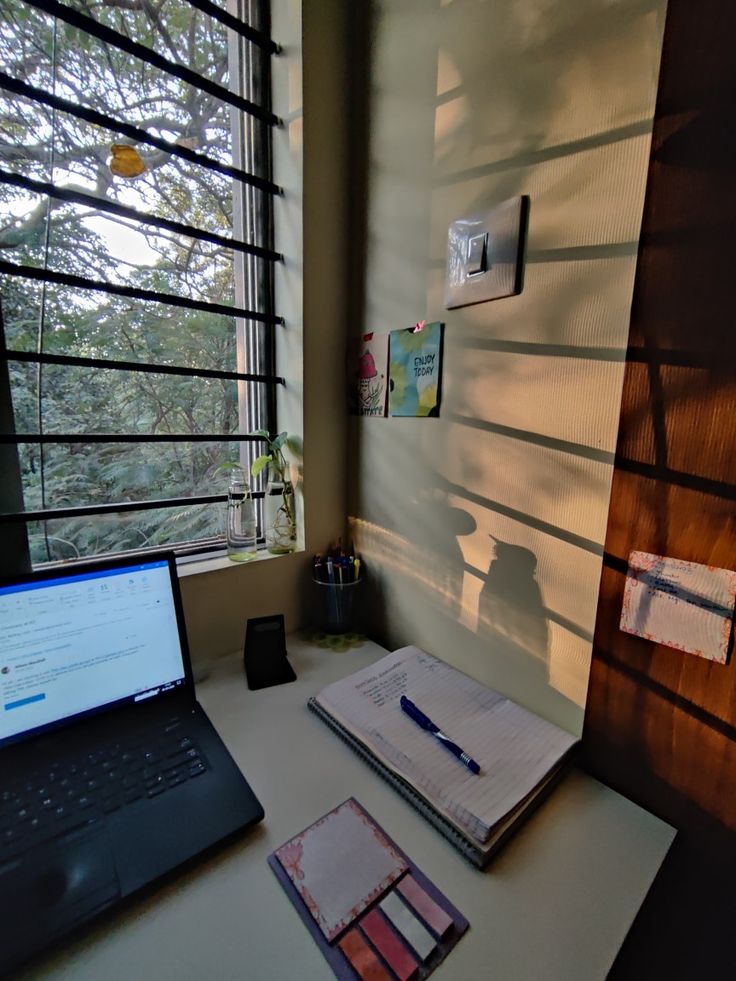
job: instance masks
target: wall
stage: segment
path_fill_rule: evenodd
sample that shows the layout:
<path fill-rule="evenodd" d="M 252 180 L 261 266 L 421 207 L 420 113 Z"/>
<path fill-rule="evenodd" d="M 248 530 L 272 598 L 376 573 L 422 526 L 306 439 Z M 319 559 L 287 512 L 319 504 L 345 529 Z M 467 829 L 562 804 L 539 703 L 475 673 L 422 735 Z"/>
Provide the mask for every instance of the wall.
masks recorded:
<path fill-rule="evenodd" d="M 367 118 L 353 132 L 354 145 L 364 139 L 366 168 L 354 167 L 356 197 L 365 194 L 366 208 L 354 213 L 351 245 L 363 267 L 353 268 L 352 331 L 392 330 L 425 319 L 446 322 L 442 412 L 440 420 L 353 419 L 351 442 L 350 528 L 368 568 L 372 588 L 370 625 L 387 647 L 415 642 L 575 732 L 582 727 L 658 69 L 665 0 L 449 0 L 386 0 L 374 4 L 372 22 L 354 36 L 370 39 L 366 58 Z M 521 193 L 532 197 L 524 294 L 446 313 L 443 302 L 447 226 L 451 220 Z M 361 89 L 358 69 L 353 94 Z"/>
<path fill-rule="evenodd" d="M 239 567 L 225 560 L 182 567 L 182 594 L 194 662 L 242 647 L 246 618 L 284 612 L 287 630 L 295 630 L 309 620 L 311 555 L 343 532 L 346 506 L 346 425 L 344 414 L 333 409 L 343 401 L 344 317 L 346 256 L 345 239 L 346 168 L 342 143 L 346 140 L 347 88 L 345 81 L 348 53 L 344 42 L 345 6 L 337 0 L 306 4 L 302 18 L 301 0 L 272 0 L 272 36 L 284 47 L 273 61 L 274 111 L 284 119 L 284 126 L 274 131 L 274 179 L 284 187 L 285 194 L 275 202 L 276 244 L 286 257 L 276 274 L 276 310 L 286 318 L 285 328 L 277 328 L 277 369 L 287 382 L 279 394 L 279 425 L 303 441 L 305 459 L 293 471 L 299 487 L 298 509 L 302 550 L 288 557 L 265 558 Z"/>

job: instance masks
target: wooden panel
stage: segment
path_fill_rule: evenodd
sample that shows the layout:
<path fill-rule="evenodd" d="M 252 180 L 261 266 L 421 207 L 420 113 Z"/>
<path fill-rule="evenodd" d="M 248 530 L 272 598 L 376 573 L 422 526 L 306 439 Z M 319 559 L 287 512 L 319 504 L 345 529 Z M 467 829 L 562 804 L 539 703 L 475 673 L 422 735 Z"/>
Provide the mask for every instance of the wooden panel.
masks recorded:
<path fill-rule="evenodd" d="M 590 771 L 680 827 L 702 829 L 710 823 L 736 829 L 736 657 L 725 667 L 621 632 L 618 628 L 628 554 L 635 549 L 731 568 L 736 567 L 736 366 L 733 324 L 736 268 L 732 239 L 736 225 L 736 208 L 733 39 L 736 35 L 736 6 L 729 0 L 670 0 L 668 13 L 621 412 L 621 419 L 584 732 L 585 758 Z"/>

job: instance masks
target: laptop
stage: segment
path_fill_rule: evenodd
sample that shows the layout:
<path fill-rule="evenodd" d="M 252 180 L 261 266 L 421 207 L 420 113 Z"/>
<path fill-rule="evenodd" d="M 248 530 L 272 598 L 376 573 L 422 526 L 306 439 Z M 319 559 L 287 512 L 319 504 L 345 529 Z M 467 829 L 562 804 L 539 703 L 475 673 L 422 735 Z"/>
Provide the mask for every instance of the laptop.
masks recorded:
<path fill-rule="evenodd" d="M 51 943 L 221 840 L 263 819 L 263 809 L 196 699 L 173 552 L 136 558 L 81 564 L 0 581 L 0 974 L 5 973 Z"/>

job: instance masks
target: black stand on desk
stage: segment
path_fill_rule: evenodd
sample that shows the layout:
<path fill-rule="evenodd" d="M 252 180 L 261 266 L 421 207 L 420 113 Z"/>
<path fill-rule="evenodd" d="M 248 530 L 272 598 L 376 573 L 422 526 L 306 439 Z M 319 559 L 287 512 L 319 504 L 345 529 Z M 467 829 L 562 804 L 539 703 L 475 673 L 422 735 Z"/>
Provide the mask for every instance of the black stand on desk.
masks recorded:
<path fill-rule="evenodd" d="M 275 615 L 248 619 L 244 650 L 244 665 L 248 686 L 252 690 L 256 690 L 282 684 L 296 680 L 296 674 L 287 659 L 287 653 L 285 645 L 284 615 Z"/>

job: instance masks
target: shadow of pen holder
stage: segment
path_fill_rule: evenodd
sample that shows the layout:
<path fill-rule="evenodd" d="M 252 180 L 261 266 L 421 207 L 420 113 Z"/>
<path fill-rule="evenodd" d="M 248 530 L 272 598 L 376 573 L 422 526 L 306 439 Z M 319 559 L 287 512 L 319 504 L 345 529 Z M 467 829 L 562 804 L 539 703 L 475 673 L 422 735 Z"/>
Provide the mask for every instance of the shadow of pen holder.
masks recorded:
<path fill-rule="evenodd" d="M 352 632 L 355 594 L 362 582 L 362 578 L 350 583 L 345 584 L 325 582 L 313 579 L 314 584 L 317 590 L 317 606 L 316 613 L 318 629 L 329 634 L 343 634 Z"/>

